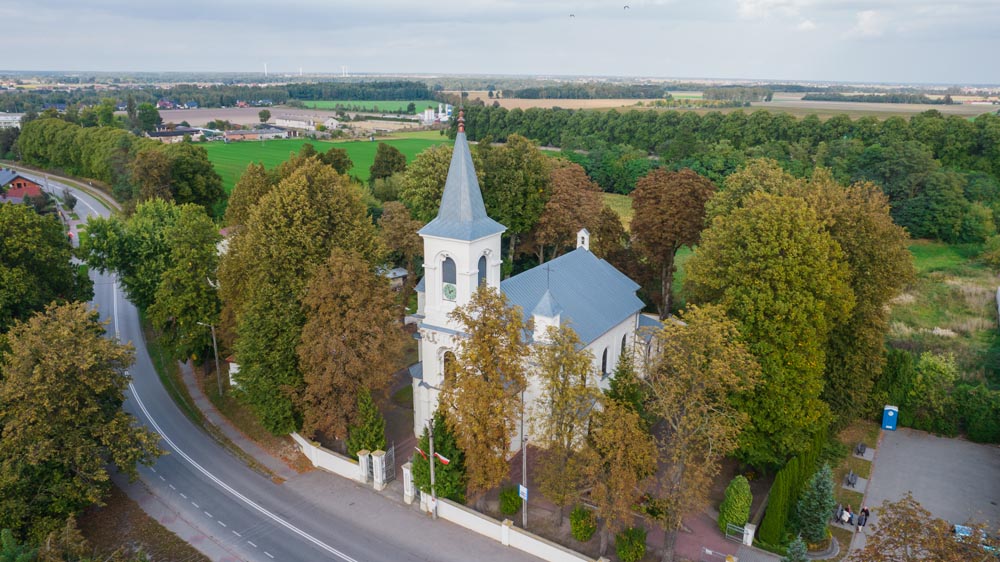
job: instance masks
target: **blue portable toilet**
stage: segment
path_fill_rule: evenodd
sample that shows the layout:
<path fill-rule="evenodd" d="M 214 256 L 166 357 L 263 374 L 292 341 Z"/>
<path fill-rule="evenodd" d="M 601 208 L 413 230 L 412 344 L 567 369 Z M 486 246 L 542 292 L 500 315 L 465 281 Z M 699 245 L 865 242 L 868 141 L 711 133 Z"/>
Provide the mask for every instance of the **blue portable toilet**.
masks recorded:
<path fill-rule="evenodd" d="M 898 418 L 898 407 L 889 405 L 886 405 L 883 410 L 882 429 L 894 431 L 896 430 Z"/>

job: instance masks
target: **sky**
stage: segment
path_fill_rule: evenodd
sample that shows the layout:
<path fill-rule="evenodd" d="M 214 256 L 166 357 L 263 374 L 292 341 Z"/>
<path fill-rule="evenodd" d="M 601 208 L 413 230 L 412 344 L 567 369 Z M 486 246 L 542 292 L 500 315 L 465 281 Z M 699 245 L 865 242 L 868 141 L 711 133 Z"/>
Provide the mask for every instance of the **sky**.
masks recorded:
<path fill-rule="evenodd" d="M 7 70 L 127 71 L 263 71 L 265 62 L 270 72 L 337 73 L 346 65 L 348 72 L 381 73 L 629 76 L 901 83 L 1000 84 L 1000 0 L 436 0 L 266 0 L 2 0 L 0 20 L 6 23 L 0 45 L 0 68 Z"/>

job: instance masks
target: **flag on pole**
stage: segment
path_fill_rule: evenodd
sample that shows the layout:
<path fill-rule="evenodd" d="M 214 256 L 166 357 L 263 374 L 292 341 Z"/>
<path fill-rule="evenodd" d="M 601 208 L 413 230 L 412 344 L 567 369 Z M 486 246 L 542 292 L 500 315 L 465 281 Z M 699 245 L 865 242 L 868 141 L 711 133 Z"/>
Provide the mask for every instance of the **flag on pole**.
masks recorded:
<path fill-rule="evenodd" d="M 442 464 L 446 465 L 450 464 L 450 459 L 447 458 L 436 452 L 435 451 L 434 456 L 437 457 Z"/>
<path fill-rule="evenodd" d="M 427 454 L 422 450 L 419 447 L 415 446 L 414 448 L 420 453 L 422 457 L 426 460 L 428 459 Z"/>

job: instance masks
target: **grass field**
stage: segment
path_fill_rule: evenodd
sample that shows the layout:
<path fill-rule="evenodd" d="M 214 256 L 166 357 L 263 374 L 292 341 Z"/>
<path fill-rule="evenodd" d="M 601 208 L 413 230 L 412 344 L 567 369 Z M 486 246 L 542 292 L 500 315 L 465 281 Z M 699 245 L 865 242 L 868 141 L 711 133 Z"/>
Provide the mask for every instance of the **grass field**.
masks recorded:
<path fill-rule="evenodd" d="M 975 259 L 981 249 L 979 245 L 954 245 L 925 241 L 914 241 L 910 247 L 917 275 L 916 281 L 901 295 L 894 300 L 891 309 L 889 340 L 893 346 L 915 352 L 931 351 L 955 354 L 963 378 L 970 381 L 995 380 L 1000 371 L 1000 337 L 997 330 L 997 314 L 994 294 L 997 288 L 996 274 Z"/>
<path fill-rule="evenodd" d="M 633 211 L 631 205 L 631 199 L 626 195 L 611 193 L 604 193 L 604 203 L 612 209 L 617 212 L 626 231 L 629 230 L 631 220 L 633 215 Z"/>
<path fill-rule="evenodd" d="M 385 100 L 316 100 L 314 101 L 303 101 L 306 107 L 314 109 L 337 109 L 337 105 L 346 110 L 353 110 L 357 108 L 362 111 L 383 112 L 404 112 L 410 103 L 414 103 L 418 112 L 428 107 L 432 106 L 436 108 L 439 102 L 435 100 L 403 100 L 399 101 Z"/>
<path fill-rule="evenodd" d="M 263 163 L 269 169 L 287 160 L 290 154 L 299 151 L 303 144 L 308 142 L 314 145 L 317 151 L 324 152 L 333 147 L 346 149 L 355 166 L 348 172 L 365 182 L 369 176 L 369 169 L 373 162 L 378 143 L 363 141 L 338 142 L 334 143 L 307 139 L 288 139 L 261 142 L 209 143 L 204 146 L 213 165 L 222 178 L 226 193 L 230 192 L 238 179 L 250 163 L 255 162 Z M 452 142 L 446 137 L 439 136 L 435 138 L 403 138 L 383 141 L 401 150 L 409 162 L 423 150 L 441 143 Z"/>

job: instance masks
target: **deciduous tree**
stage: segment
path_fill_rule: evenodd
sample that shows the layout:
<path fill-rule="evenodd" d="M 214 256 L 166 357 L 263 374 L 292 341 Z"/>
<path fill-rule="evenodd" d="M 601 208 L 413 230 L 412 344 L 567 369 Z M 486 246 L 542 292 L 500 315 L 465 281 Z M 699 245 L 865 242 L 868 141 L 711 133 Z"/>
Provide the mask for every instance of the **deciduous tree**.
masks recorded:
<path fill-rule="evenodd" d="M 225 224 L 231 227 L 243 225 L 249 217 L 250 211 L 260 200 L 266 194 L 271 190 L 274 185 L 271 174 L 266 171 L 263 164 L 251 163 L 247 167 L 236 183 L 229 197 L 224 217 Z"/>
<path fill-rule="evenodd" d="M 423 241 L 417 233 L 422 226 L 420 222 L 411 218 L 408 210 L 403 204 L 393 201 L 384 203 L 382 215 L 379 220 L 380 233 L 384 247 L 389 253 L 393 263 L 401 264 L 407 269 L 407 277 L 400 292 L 401 302 L 404 310 L 409 301 L 411 291 L 416 282 L 417 276 L 417 268 L 421 266 L 419 262 L 423 252 Z"/>
<path fill-rule="evenodd" d="M 370 168 L 370 175 L 369 180 L 370 184 L 379 179 L 388 177 L 406 170 L 406 158 L 404 154 L 395 147 L 386 143 L 379 143 L 376 152 L 373 164 Z"/>
<path fill-rule="evenodd" d="M 661 297 L 659 305 L 660 319 L 665 318 L 671 312 L 673 275 L 676 269 L 674 263 L 677 251 L 683 246 L 691 246 L 696 244 L 705 225 L 705 205 L 715 190 L 714 183 L 689 169 L 673 172 L 658 167 L 639 180 L 637 187 L 631 194 L 634 216 L 631 222 L 632 238 L 637 249 L 658 271 L 658 280 L 661 287 Z"/>
<path fill-rule="evenodd" d="M 0 528 L 10 528 L 38 538 L 59 527 L 67 517 L 90 505 L 99 504 L 110 483 L 107 467 L 112 466 L 135 478 L 137 463 L 150 464 L 159 454 L 156 435 L 136 424 L 134 419 L 121 408 L 129 378 L 124 370 L 133 362 L 132 348 L 108 338 L 95 310 L 80 302 L 63 305 L 51 305 L 23 323 L 16 323 L 7 335 L 7 348 L 0 360 L 0 475 Z"/>
<path fill-rule="evenodd" d="M 55 217 L 38 215 L 29 207 L 22 205 L 0 204 L 0 335 L 16 320 L 26 320 L 32 313 L 42 310 L 49 302 L 86 301 L 92 297 L 92 283 L 85 273 L 72 263 L 73 251 L 62 226 Z"/>
<path fill-rule="evenodd" d="M 452 146 L 442 144 L 423 150 L 407 167 L 406 172 L 400 175 L 401 181 L 399 199 L 409 208 L 414 219 L 425 223 L 435 219 L 440 204 L 452 156 Z M 483 171 L 482 160 L 477 151 L 472 151 L 472 157 L 479 183 L 483 186 Z"/>
<path fill-rule="evenodd" d="M 693 303 L 717 303 L 738 323 L 741 336 L 762 367 L 762 382 L 753 393 L 741 400 L 739 409 L 749 415 L 752 422 L 742 434 L 740 456 L 754 465 L 777 465 L 807 446 L 812 435 L 826 423 L 829 410 L 819 398 L 822 389 L 826 350 L 830 330 L 846 317 L 854 303 L 848 283 L 849 273 L 840 248 L 825 230 L 812 209 L 801 199 L 755 192 L 746 199 L 744 207 L 714 220 L 712 226 L 703 233 L 701 244 L 687 263 L 688 276 L 685 287 Z"/>
<path fill-rule="evenodd" d="M 327 260 L 313 275 L 301 301 L 306 318 L 297 352 L 304 380 L 300 403 L 303 419 L 303 431 L 311 435 L 321 433 L 329 437 L 348 439 L 348 429 L 362 413 L 358 410 L 362 394 L 368 393 L 377 396 L 383 393 L 392 375 L 400 366 L 404 341 L 392 292 L 386 279 L 374 272 L 372 266 L 359 256 L 335 247 Z"/>
<path fill-rule="evenodd" d="M 581 454 L 585 446 L 590 412 L 601 395 L 593 380 L 593 355 L 582 346 L 577 335 L 567 323 L 559 327 L 547 327 L 546 341 L 536 344 L 534 361 L 538 366 L 538 382 L 540 393 L 531 410 L 531 433 L 533 442 L 543 450 L 541 462 L 536 465 L 535 477 L 541 492 L 558 507 L 555 523 L 561 525 L 565 507 L 577 499 L 584 475 L 584 460 Z"/>
<path fill-rule="evenodd" d="M 482 285 L 466 306 L 455 309 L 449 316 L 469 335 L 458 342 L 455 361 L 449 364 L 440 398 L 448 425 L 465 455 L 469 495 L 478 498 L 477 503 L 482 507 L 485 492 L 499 485 L 508 473 L 507 457 L 522 407 L 520 394 L 526 385 L 525 361 L 529 351 L 521 338 L 524 325 L 521 309 L 508 306 L 507 298 L 497 289 Z"/>
<path fill-rule="evenodd" d="M 271 117 L 271 112 L 267 109 L 263 109 L 258 112 L 258 116 L 261 123 L 266 123 Z"/>
<path fill-rule="evenodd" d="M 963 562 L 980 559 L 988 560 L 988 553 L 983 552 L 974 537 L 978 530 L 965 542 L 957 539 L 950 531 L 951 525 L 945 521 L 935 518 L 914 499 L 908 491 L 905 497 L 895 502 L 885 501 L 881 507 L 875 508 L 877 518 L 871 526 L 864 549 L 854 552 L 850 559 L 857 562 L 915 562 L 929 560 L 944 562 Z"/>
<path fill-rule="evenodd" d="M 588 480 L 593 485 L 590 498 L 595 505 L 597 514 L 600 519 L 600 555 L 606 555 L 609 537 L 632 523 L 634 516 L 634 508 L 643 492 L 648 480 L 656 471 L 656 440 L 643 428 L 639 415 L 626 405 L 614 400 L 604 400 L 603 409 L 595 414 L 590 436 L 592 448 L 591 457 L 585 464 L 588 469 Z"/>
<path fill-rule="evenodd" d="M 672 560 L 676 534 L 684 516 L 707 506 L 710 488 L 719 470 L 722 458 L 737 449 L 741 432 L 749 417 L 735 407 L 736 400 L 753 389 L 759 375 L 759 368 L 754 358 L 741 342 L 736 323 L 726 317 L 719 306 L 690 307 L 683 317 L 683 322 L 668 322 L 656 336 L 655 346 L 659 351 L 651 361 L 647 370 L 651 412 L 663 423 L 658 438 L 660 461 L 664 466 L 657 488 L 662 515 L 660 519 L 665 532 L 664 562 Z"/>
<path fill-rule="evenodd" d="M 530 244 L 540 263 L 557 257 L 567 250 L 574 247 L 577 232 L 582 228 L 596 230 L 597 220 L 604 205 L 599 187 L 591 181 L 582 167 L 577 164 L 554 165 L 550 173 L 551 194 L 529 236 Z"/>

